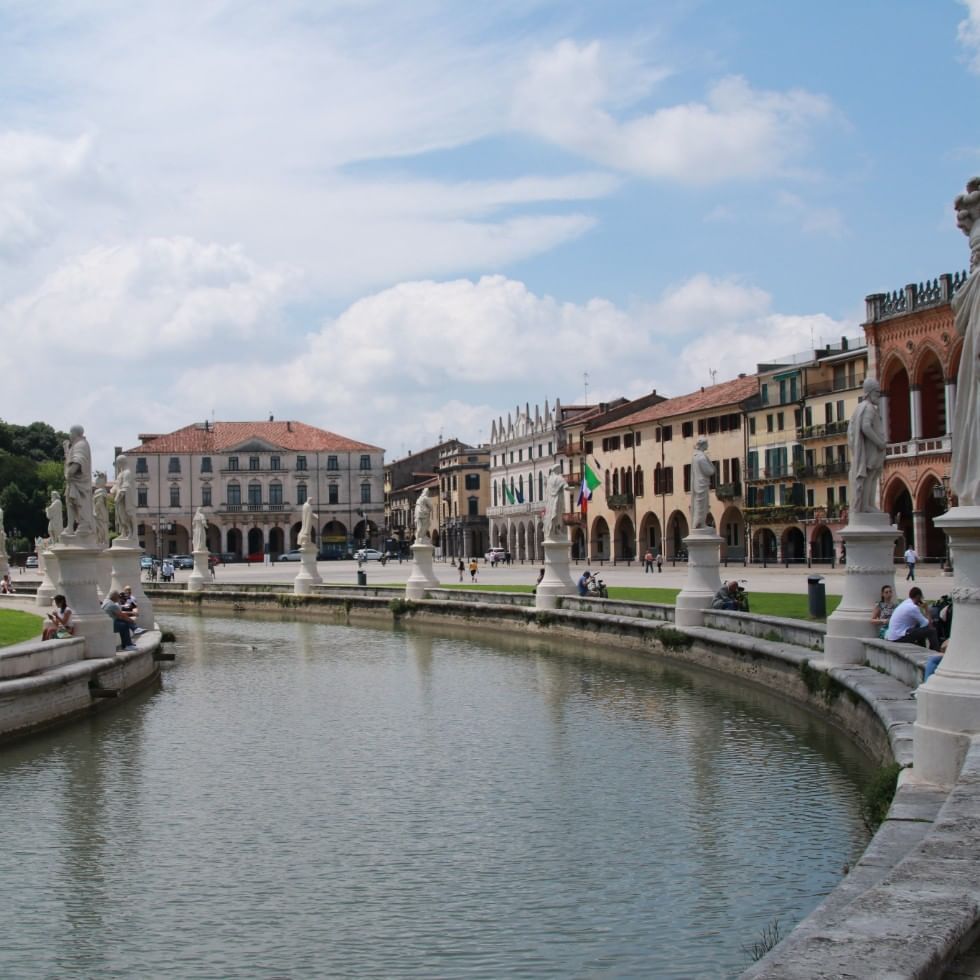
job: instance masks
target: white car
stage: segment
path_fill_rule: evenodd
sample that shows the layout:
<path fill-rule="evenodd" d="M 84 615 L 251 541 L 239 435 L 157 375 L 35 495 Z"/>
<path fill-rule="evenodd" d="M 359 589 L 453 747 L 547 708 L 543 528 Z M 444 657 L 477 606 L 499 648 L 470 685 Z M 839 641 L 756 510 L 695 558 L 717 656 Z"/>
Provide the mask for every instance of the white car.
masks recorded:
<path fill-rule="evenodd" d="M 495 547 L 487 551 L 485 555 L 486 562 L 491 563 L 505 561 L 506 549 L 499 547 Z"/>
<path fill-rule="evenodd" d="M 354 554 L 354 558 L 358 561 L 367 561 L 380 560 L 384 557 L 381 551 L 371 548 L 359 549 Z"/>

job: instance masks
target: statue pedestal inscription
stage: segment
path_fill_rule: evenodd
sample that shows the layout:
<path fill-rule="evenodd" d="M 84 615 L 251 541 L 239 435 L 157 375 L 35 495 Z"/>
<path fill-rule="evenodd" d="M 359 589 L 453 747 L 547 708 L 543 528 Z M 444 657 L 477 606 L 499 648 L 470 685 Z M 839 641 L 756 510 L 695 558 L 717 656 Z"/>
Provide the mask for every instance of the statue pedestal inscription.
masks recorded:
<path fill-rule="evenodd" d="M 59 569 L 57 557 L 50 549 L 38 551 L 39 568 L 42 578 L 36 594 L 36 606 L 45 608 L 49 607 L 54 595 L 61 592 L 61 587 Z"/>
<path fill-rule="evenodd" d="M 954 507 L 941 517 L 935 519 L 934 524 L 949 535 L 951 551 L 954 555 L 953 619 L 949 644 L 937 671 L 917 693 L 917 718 L 914 726 L 912 778 L 917 781 L 949 787 L 956 781 L 972 736 L 980 735 L 980 645 L 977 640 L 980 635 L 980 506 Z"/>
<path fill-rule="evenodd" d="M 535 609 L 553 609 L 557 607 L 559 596 L 577 594 L 577 587 L 570 570 L 570 560 L 571 544 L 566 541 L 551 541 L 547 540 L 542 543 L 545 554 L 544 564 L 545 576 L 537 586 L 535 597 Z"/>
<path fill-rule="evenodd" d="M 151 601 L 145 594 L 142 587 L 140 560 L 142 552 L 137 539 L 117 537 L 106 553 L 110 558 L 112 569 L 111 590 L 122 591 L 126 586 L 131 589 L 133 598 L 138 608 L 136 623 L 138 627 L 148 630 L 154 628 L 154 612 Z"/>
<path fill-rule="evenodd" d="M 209 577 L 210 574 L 208 566 L 209 552 L 207 550 L 201 551 L 196 549 L 192 554 L 194 565 L 193 569 L 188 579 L 187 588 L 187 592 L 199 592 L 204 590 L 205 583 Z"/>
<path fill-rule="evenodd" d="M 691 532 L 689 536 L 683 539 L 688 552 L 688 572 L 685 586 L 676 598 L 675 621 L 677 626 L 703 626 L 703 611 L 710 607 L 715 596 L 721 587 L 720 569 L 720 547 L 723 540 L 712 527 L 700 527 Z"/>
<path fill-rule="evenodd" d="M 111 658 L 116 655 L 117 639 L 110 619 L 102 609 L 97 596 L 97 587 L 100 569 L 102 549 L 98 547 L 94 535 L 80 536 L 79 542 L 68 543 L 63 539 L 61 544 L 51 545 L 60 575 L 61 589 L 74 613 L 73 621 L 76 625 L 76 635 L 85 638 L 85 655 L 86 659 Z"/>
<path fill-rule="evenodd" d="M 880 599 L 883 586 L 895 587 L 894 566 L 894 543 L 899 534 L 898 528 L 890 523 L 889 515 L 878 511 L 851 513 L 848 525 L 839 534 L 846 544 L 847 554 L 843 595 L 840 604 L 827 620 L 823 660 L 834 665 L 862 663 L 865 658 L 862 640 L 877 636 L 877 626 L 871 622 L 871 610 Z"/>
<path fill-rule="evenodd" d="M 316 563 L 317 547 L 314 543 L 308 541 L 300 547 L 301 558 L 300 569 L 294 581 L 293 592 L 298 595 L 307 595 L 311 593 L 313 585 L 322 583 L 322 578 L 319 573 Z"/>
<path fill-rule="evenodd" d="M 440 584 L 434 572 L 433 563 L 434 547 L 429 544 L 416 543 L 412 546 L 413 562 L 411 573 L 406 583 L 405 598 L 411 600 L 415 600 L 423 598 L 425 590 L 429 588 L 438 588 Z"/>

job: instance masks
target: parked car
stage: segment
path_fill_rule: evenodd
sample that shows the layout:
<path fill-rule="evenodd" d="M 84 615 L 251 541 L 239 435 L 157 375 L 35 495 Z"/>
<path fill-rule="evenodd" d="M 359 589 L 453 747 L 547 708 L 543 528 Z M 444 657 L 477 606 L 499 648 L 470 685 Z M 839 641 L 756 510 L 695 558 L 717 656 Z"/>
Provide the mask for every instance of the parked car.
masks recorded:
<path fill-rule="evenodd" d="M 302 554 L 300 549 L 293 549 L 280 555 L 277 561 L 298 562 L 302 560 Z"/>
<path fill-rule="evenodd" d="M 380 560 L 384 557 L 381 551 L 371 548 L 359 549 L 353 554 L 356 561 L 373 561 Z"/>
<path fill-rule="evenodd" d="M 486 552 L 485 559 L 488 563 L 500 562 L 504 560 L 506 555 L 506 549 L 499 547 L 493 547 Z"/>
<path fill-rule="evenodd" d="M 194 565 L 193 557 L 189 555 L 172 555 L 170 560 L 176 569 L 193 569 Z"/>
<path fill-rule="evenodd" d="M 37 569 L 39 565 L 37 555 L 29 555 L 25 561 L 25 568 L 30 568 Z"/>
<path fill-rule="evenodd" d="M 148 570 L 152 568 L 156 562 L 158 565 L 158 560 L 148 555 L 142 555 L 140 559 L 140 566 L 141 570 Z"/>

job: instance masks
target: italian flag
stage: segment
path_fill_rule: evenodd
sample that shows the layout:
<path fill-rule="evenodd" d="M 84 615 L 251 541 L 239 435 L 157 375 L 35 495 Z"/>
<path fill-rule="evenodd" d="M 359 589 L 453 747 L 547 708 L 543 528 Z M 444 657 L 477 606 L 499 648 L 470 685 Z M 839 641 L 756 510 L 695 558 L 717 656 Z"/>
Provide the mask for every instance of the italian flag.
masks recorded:
<path fill-rule="evenodd" d="M 515 503 L 515 498 L 513 493 L 506 483 L 503 483 L 503 489 L 504 495 L 510 505 Z"/>
<path fill-rule="evenodd" d="M 578 503 L 583 515 L 587 515 L 588 503 L 592 496 L 593 492 L 600 484 L 600 479 L 590 467 L 586 461 L 584 464 L 582 481 L 578 496 Z"/>

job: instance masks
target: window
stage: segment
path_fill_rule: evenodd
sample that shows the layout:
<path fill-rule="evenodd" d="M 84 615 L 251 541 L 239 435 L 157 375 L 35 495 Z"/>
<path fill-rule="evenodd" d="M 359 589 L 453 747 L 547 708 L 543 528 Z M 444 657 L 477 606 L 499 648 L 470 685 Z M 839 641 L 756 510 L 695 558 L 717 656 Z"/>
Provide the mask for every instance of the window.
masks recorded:
<path fill-rule="evenodd" d="M 237 507 L 241 505 L 241 486 L 236 482 L 229 484 L 227 488 L 227 501 L 229 505 Z"/>
<path fill-rule="evenodd" d="M 542 500 L 544 496 L 544 483 L 543 472 L 539 471 L 538 476 L 538 499 Z"/>
<path fill-rule="evenodd" d="M 707 424 L 705 419 L 702 418 L 697 421 L 697 431 L 699 435 L 703 435 L 707 434 Z"/>
<path fill-rule="evenodd" d="M 451 488 L 453 491 L 457 490 L 457 476 L 454 472 L 451 477 Z"/>
<path fill-rule="evenodd" d="M 173 474 L 178 474 L 181 472 L 180 459 L 176 455 L 169 458 L 168 473 Z"/>
<path fill-rule="evenodd" d="M 468 497 L 468 516 L 479 516 L 479 502 L 477 497 Z"/>
<path fill-rule="evenodd" d="M 228 469 L 236 472 L 239 468 L 239 458 L 236 456 L 231 456 L 228 460 Z"/>
<path fill-rule="evenodd" d="M 683 438 L 693 438 L 694 434 L 694 425 L 693 421 L 682 422 L 681 430 Z"/>
<path fill-rule="evenodd" d="M 749 479 L 758 479 L 758 453 L 755 451 L 750 451 L 747 456 L 747 473 Z"/>
<path fill-rule="evenodd" d="M 592 454 L 593 450 L 593 441 L 586 441 L 584 447 L 584 451 L 586 455 Z M 551 445 L 549 442 L 549 447 Z M 549 451 L 550 454 L 550 448 Z"/>
<path fill-rule="evenodd" d="M 208 484 L 202 485 L 202 506 L 208 507 L 212 506 L 212 487 Z"/>
<path fill-rule="evenodd" d="M 371 503 L 371 484 L 368 482 L 363 482 L 360 486 L 360 503 Z"/>
<path fill-rule="evenodd" d="M 708 434 L 716 434 L 719 430 L 719 417 L 716 416 L 708 418 L 707 423 L 707 428 Z"/>
<path fill-rule="evenodd" d="M 470 490 L 478 490 L 480 487 L 480 475 L 477 473 L 465 474 L 465 489 Z"/>
<path fill-rule="evenodd" d="M 548 454 L 550 457 L 553 453 L 553 442 L 549 440 L 548 445 Z"/>
<path fill-rule="evenodd" d="M 641 444 L 641 433 L 636 431 L 635 436 L 635 444 L 638 448 Z"/>
<path fill-rule="evenodd" d="M 778 412 L 776 417 L 777 425 L 778 430 L 783 431 L 785 427 L 784 412 Z"/>
<path fill-rule="evenodd" d="M 307 457 L 304 455 L 297 455 L 296 464 L 297 470 L 303 471 L 307 471 Z M 331 457 L 335 460 L 336 460 L 336 457 Z M 336 465 L 334 468 L 337 469 Z"/>
<path fill-rule="evenodd" d="M 330 484 L 328 487 L 328 504 L 339 504 L 339 486 L 336 484 Z"/>
<path fill-rule="evenodd" d="M 518 453 L 518 462 L 521 462 L 523 459 L 523 450 L 519 448 Z"/>
<path fill-rule="evenodd" d="M 257 482 L 251 482 L 248 486 L 248 502 L 249 506 L 260 506 L 262 502 L 262 486 Z"/>
<path fill-rule="evenodd" d="M 212 473 L 212 462 L 210 456 L 205 456 L 201 458 L 200 472 L 205 473 Z"/>
<path fill-rule="evenodd" d="M 665 467 L 664 475 L 665 493 L 670 494 L 674 493 L 673 470 L 672 466 Z"/>
<path fill-rule="evenodd" d="M 277 455 L 270 456 L 270 469 L 277 471 L 281 469 L 281 457 Z"/>
<path fill-rule="evenodd" d="M 836 415 L 837 421 L 843 421 L 844 417 L 844 409 L 845 403 L 842 399 L 836 402 Z"/>
<path fill-rule="evenodd" d="M 283 501 L 282 484 L 278 482 L 274 482 L 270 484 L 269 491 L 269 501 L 270 505 L 282 505 Z"/>
<path fill-rule="evenodd" d="M 827 487 L 827 503 L 828 507 L 833 507 L 835 503 L 835 489 L 832 487 Z"/>
<path fill-rule="evenodd" d="M 180 486 L 175 484 L 170 486 L 170 507 L 180 507 Z"/>
<path fill-rule="evenodd" d="M 815 504 L 815 491 L 812 489 L 806 489 L 806 496 L 807 506 L 812 508 Z"/>
<path fill-rule="evenodd" d="M 297 505 L 301 505 L 305 503 L 307 499 L 307 485 L 304 483 L 299 483 L 296 487 L 296 499 Z"/>
<path fill-rule="evenodd" d="M 683 468 L 683 476 L 684 492 L 689 494 L 691 487 L 691 464 L 685 464 Z"/>
<path fill-rule="evenodd" d="M 137 508 L 144 508 L 148 507 L 148 492 L 147 487 L 137 487 Z"/>
<path fill-rule="evenodd" d="M 768 383 L 762 383 L 760 389 L 761 401 L 763 405 L 769 404 L 768 389 Z"/>
<path fill-rule="evenodd" d="M 136 473 L 144 473 L 144 474 L 148 472 L 147 461 L 146 457 L 137 457 L 136 464 Z"/>
<path fill-rule="evenodd" d="M 249 456 L 249 471 L 256 471 L 260 469 L 260 458 L 257 456 Z"/>
<path fill-rule="evenodd" d="M 642 467 L 638 465 L 635 474 L 635 494 L 638 498 L 644 496 L 644 477 Z"/>
<path fill-rule="evenodd" d="M 774 431 L 774 418 L 772 414 L 767 414 L 766 418 L 766 422 L 767 432 L 770 433 Z"/>
<path fill-rule="evenodd" d="M 371 470 L 371 464 L 370 455 L 366 454 L 362 454 L 360 457 L 360 461 L 359 466 L 360 470 Z"/>
<path fill-rule="evenodd" d="M 611 436 L 603 439 L 602 445 L 604 452 L 619 450 L 620 446 L 620 436 Z"/>
<path fill-rule="evenodd" d="M 847 504 L 847 486 L 846 485 L 838 487 L 838 497 L 839 503 L 843 506 Z"/>
<path fill-rule="evenodd" d="M 825 423 L 830 424 L 833 420 L 833 405 L 830 401 L 825 404 Z"/>
<path fill-rule="evenodd" d="M 494 480 L 492 486 L 492 504 L 494 507 L 498 506 L 498 485 L 496 480 Z"/>
<path fill-rule="evenodd" d="M 339 469 L 338 457 L 335 455 L 331 455 L 327 457 L 327 471 L 338 471 Z M 303 459 L 303 464 L 301 468 L 306 469 L 305 461 L 305 457 L 297 457 L 297 467 L 299 468 L 299 460 Z"/>
<path fill-rule="evenodd" d="M 756 420 L 754 416 L 749 419 L 749 434 L 753 436 L 756 434 Z"/>

